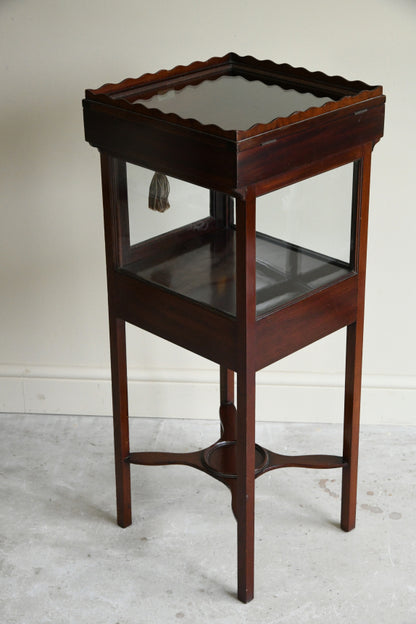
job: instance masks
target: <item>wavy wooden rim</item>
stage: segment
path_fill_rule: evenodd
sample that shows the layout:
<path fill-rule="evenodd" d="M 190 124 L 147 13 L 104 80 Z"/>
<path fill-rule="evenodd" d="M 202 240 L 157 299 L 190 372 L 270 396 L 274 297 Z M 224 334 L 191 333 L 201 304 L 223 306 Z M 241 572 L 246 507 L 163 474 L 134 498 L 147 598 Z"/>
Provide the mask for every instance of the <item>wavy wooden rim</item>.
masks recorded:
<path fill-rule="evenodd" d="M 330 76 L 320 71 L 311 72 L 303 67 L 294 67 L 286 63 L 277 64 L 269 60 L 259 60 L 250 55 L 242 57 L 234 53 L 229 53 L 222 57 L 213 57 L 205 61 L 197 61 L 185 66 L 180 64 L 169 70 L 163 69 L 155 73 L 147 73 L 137 78 L 127 78 L 117 83 L 106 83 L 97 89 L 87 89 L 86 99 L 102 102 L 114 107 L 130 110 L 145 116 L 175 124 L 184 125 L 207 133 L 237 140 L 250 137 L 358 103 L 382 95 L 382 86 L 371 86 L 359 80 L 350 81 L 338 75 Z M 295 89 L 327 91 L 329 95 L 339 95 L 339 99 L 324 104 L 318 107 L 313 106 L 303 111 L 295 111 L 288 116 L 278 116 L 268 122 L 255 123 L 245 130 L 235 129 L 227 130 L 216 124 L 205 124 L 192 117 L 186 118 L 174 113 L 166 113 L 155 107 L 150 108 L 139 102 L 130 102 L 122 93 L 137 91 L 149 91 L 151 87 L 167 81 L 172 82 L 171 88 L 179 90 L 203 80 L 214 80 L 223 75 L 228 75 L 233 68 L 236 73 L 250 80 L 276 79 L 276 83 L 287 89 Z"/>

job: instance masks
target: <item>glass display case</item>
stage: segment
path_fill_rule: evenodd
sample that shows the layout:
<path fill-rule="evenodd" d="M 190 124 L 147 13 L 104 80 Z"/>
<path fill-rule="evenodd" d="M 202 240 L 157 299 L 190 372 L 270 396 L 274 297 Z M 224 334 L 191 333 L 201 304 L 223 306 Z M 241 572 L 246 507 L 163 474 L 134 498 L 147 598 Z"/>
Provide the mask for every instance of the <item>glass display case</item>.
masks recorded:
<path fill-rule="evenodd" d="M 366 249 L 371 151 L 383 133 L 385 99 L 381 88 L 271 62 L 231 54 L 87 91 L 83 104 L 86 140 L 101 152 L 111 349 L 118 522 L 122 527 L 131 524 L 130 464 L 185 464 L 204 471 L 229 486 L 238 533 L 238 598 L 246 603 L 253 598 L 254 572 L 254 478 L 282 466 L 343 469 L 341 527 L 347 531 L 354 527 L 355 517 Z M 125 330 L 127 321 L 219 364 L 221 437 L 208 448 L 189 453 L 135 452 L 129 451 Z M 255 444 L 255 372 L 344 326 L 347 330 L 343 455 L 284 456 Z M 235 372 L 237 377 L 236 406 L 234 394 Z"/>

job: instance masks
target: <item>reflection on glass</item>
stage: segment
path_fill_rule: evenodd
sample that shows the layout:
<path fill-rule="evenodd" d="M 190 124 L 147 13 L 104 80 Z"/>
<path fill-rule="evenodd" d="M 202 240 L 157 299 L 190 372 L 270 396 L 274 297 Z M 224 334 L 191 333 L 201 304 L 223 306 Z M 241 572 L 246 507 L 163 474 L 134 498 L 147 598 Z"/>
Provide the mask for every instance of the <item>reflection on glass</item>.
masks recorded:
<path fill-rule="evenodd" d="M 256 201 L 256 218 L 257 230 L 301 247 L 312 250 L 348 263 L 350 259 L 353 176 L 353 162 L 260 197 Z"/>
<path fill-rule="evenodd" d="M 174 235 L 170 243 L 166 240 L 162 255 L 157 259 L 154 254 L 138 260 L 125 267 L 129 273 L 221 311 L 232 315 L 236 315 L 235 280 L 236 259 L 235 252 L 235 229 L 221 229 L 197 233 L 178 248 Z M 350 271 L 347 265 L 322 255 L 286 243 L 258 233 L 257 238 L 256 280 L 256 312 L 258 316 L 266 314 L 277 308 L 318 288 L 324 287 L 348 276 Z"/>
<path fill-rule="evenodd" d="M 171 206 L 165 213 L 149 210 L 148 205 L 149 188 L 154 172 L 144 168 L 127 163 L 127 186 L 129 213 L 129 227 L 131 244 L 141 242 L 155 236 L 165 233 L 189 223 L 206 217 L 209 213 L 209 191 L 204 188 L 169 177 L 170 190 L 169 201 Z"/>
<path fill-rule="evenodd" d="M 350 263 L 352 189 L 353 185 L 353 164 L 349 164 L 261 197 L 257 199 L 256 274 L 256 317 L 264 316 L 289 303 L 346 278 L 352 274 Z M 128 212 L 131 247 L 122 269 L 130 275 L 233 316 L 236 314 L 236 231 L 234 226 L 226 227 L 221 219 L 215 220 L 209 216 L 209 197 L 206 189 L 170 178 L 171 190 L 170 198 L 171 208 L 162 214 L 148 209 L 148 191 L 153 172 L 135 166 L 127 165 Z"/>
<path fill-rule="evenodd" d="M 155 108 L 165 113 L 174 113 L 183 118 L 193 118 L 204 124 L 215 124 L 226 130 L 245 130 L 258 123 L 267 123 L 279 117 L 286 117 L 297 111 L 304 111 L 311 107 L 319 107 L 332 99 L 327 97 L 318 97 L 310 93 L 301 93 L 292 89 L 285 89 L 277 85 L 269 85 L 257 80 L 250 81 L 240 76 L 222 76 L 214 80 L 206 80 L 196 85 L 189 85 L 179 90 L 171 89 L 155 95 L 149 99 L 136 99 L 136 103 L 140 103 L 149 108 Z"/>
<path fill-rule="evenodd" d="M 256 241 L 256 312 L 257 316 L 265 314 L 313 291 L 327 286 L 348 276 L 350 272 L 348 265 L 321 254 L 274 239 L 265 235 L 258 234 Z"/>

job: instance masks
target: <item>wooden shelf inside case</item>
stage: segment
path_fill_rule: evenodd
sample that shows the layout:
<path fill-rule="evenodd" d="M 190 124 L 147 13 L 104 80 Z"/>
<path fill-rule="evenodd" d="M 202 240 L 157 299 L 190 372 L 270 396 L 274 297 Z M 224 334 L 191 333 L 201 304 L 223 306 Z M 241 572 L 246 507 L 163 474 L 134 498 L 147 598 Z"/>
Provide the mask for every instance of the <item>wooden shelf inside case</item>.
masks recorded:
<path fill-rule="evenodd" d="M 202 230 L 196 227 L 192 237 L 188 236 L 178 244 L 178 230 L 163 236 L 163 253 L 161 253 L 160 239 L 151 239 L 139 246 L 144 252 L 141 258 L 125 265 L 122 270 L 130 275 L 157 285 L 178 295 L 188 298 L 232 316 L 236 316 L 236 232 L 234 227 Z M 354 274 L 347 263 L 257 232 L 256 239 L 256 317 L 262 317 L 315 291 L 323 289 Z"/>

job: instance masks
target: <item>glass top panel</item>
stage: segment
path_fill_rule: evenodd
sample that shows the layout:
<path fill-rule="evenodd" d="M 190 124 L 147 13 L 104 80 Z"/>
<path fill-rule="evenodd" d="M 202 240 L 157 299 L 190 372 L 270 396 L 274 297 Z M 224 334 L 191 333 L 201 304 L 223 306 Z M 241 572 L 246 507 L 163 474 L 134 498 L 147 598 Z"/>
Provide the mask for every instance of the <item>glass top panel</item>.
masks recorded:
<path fill-rule="evenodd" d="M 293 112 L 304 111 L 312 107 L 319 107 L 333 99 L 326 97 L 318 97 L 308 92 L 302 93 L 292 89 L 285 89 L 277 85 L 268 85 L 258 80 L 248 80 L 241 76 L 230 76 L 226 75 L 213 80 L 206 80 L 196 85 L 189 85 L 179 90 L 171 89 L 157 94 L 148 99 L 139 98 L 133 103 L 139 103 L 149 108 L 155 108 L 164 113 L 173 113 L 185 119 L 192 118 L 203 124 L 214 124 L 226 130 L 246 130 L 258 123 L 268 123 L 277 118 L 290 116 Z"/>

